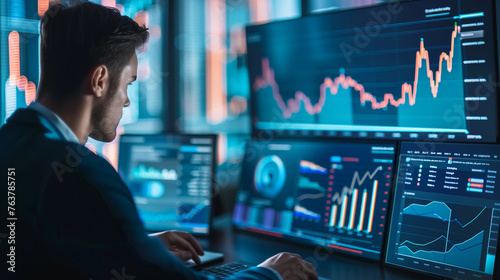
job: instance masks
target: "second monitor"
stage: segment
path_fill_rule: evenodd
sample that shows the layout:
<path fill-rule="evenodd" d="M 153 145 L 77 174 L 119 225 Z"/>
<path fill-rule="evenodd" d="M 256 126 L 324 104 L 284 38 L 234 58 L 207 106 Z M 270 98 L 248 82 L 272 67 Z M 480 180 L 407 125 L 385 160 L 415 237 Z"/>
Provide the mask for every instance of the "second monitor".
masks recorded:
<path fill-rule="evenodd" d="M 120 137 L 119 158 L 118 171 L 130 189 L 138 209 L 139 215 L 147 230 L 153 231 L 172 230 L 178 230 L 201 234 L 209 234 L 211 213 L 211 198 L 215 168 L 215 135 L 196 135 L 160 134 L 158 135 L 124 135 Z"/>
<path fill-rule="evenodd" d="M 330 248 L 339 251 L 371 259 L 380 259 L 392 176 L 395 144 L 367 143 L 340 143 L 284 141 L 253 141 L 248 144 L 244 160 L 242 183 L 237 196 L 233 219 L 235 225 L 244 229 L 268 235 Z"/>
<path fill-rule="evenodd" d="M 407 269 L 455 279 L 494 279 L 494 273 L 498 244 L 498 236 L 500 225 L 500 197 L 497 177 L 500 170 L 500 146 L 494 145 L 451 144 L 414 142 L 403 142 L 401 148 L 392 219 L 388 236 L 386 263 Z"/>

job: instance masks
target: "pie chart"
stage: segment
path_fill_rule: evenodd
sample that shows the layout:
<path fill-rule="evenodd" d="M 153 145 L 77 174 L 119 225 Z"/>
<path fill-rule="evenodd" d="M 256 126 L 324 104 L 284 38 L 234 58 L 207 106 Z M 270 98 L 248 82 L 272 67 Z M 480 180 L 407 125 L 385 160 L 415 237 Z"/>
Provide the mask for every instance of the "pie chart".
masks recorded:
<path fill-rule="evenodd" d="M 260 194 L 267 198 L 275 198 L 279 194 L 283 187 L 285 182 L 286 176 L 286 170 L 283 162 L 278 156 L 274 155 L 266 156 L 259 160 L 256 167 L 254 176 L 255 188 Z"/>

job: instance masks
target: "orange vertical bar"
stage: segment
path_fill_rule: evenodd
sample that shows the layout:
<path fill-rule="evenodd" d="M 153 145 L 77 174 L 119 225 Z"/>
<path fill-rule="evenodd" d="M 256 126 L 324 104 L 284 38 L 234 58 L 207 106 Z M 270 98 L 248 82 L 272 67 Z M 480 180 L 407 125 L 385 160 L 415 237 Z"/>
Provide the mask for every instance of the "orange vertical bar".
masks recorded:
<path fill-rule="evenodd" d="M 208 42 L 206 52 L 206 114 L 207 122 L 214 124 L 223 122 L 227 117 L 227 97 L 225 88 L 226 84 L 226 32 L 226 26 L 225 1 L 215 0 L 206 0 L 206 8 L 207 14 L 206 31 Z"/>
<path fill-rule="evenodd" d="M 375 206 L 378 183 L 378 180 L 375 180 L 373 186 L 373 191 L 371 201 L 371 206 L 369 219 L 369 223 L 368 227 L 367 232 L 371 232 L 372 230 L 373 221 Z"/>
<path fill-rule="evenodd" d="M 249 0 L 249 7 L 251 19 L 252 24 L 253 23 L 264 23 L 268 21 L 269 21 L 269 15 L 268 13 L 270 4 L 269 1 L 257 0 Z"/>
<path fill-rule="evenodd" d="M 358 189 L 354 189 L 352 198 L 350 215 L 350 219 L 348 228 L 351 229 L 353 229 L 355 216 L 356 210 L 356 206 L 358 193 Z"/>
<path fill-rule="evenodd" d="M 9 47 L 9 70 L 10 68 L 9 84 L 13 86 L 16 85 L 18 80 L 20 76 L 20 58 L 19 37 L 19 33 L 16 31 L 11 31 L 8 37 Z"/>
<path fill-rule="evenodd" d="M 36 97 L 36 87 L 34 83 L 29 81 L 25 76 L 20 76 L 20 48 L 19 33 L 15 31 L 11 31 L 8 37 L 9 51 L 9 86 L 16 86 L 21 91 L 25 91 L 25 101 L 28 106 Z"/>
<path fill-rule="evenodd" d="M 363 227 L 364 220 L 366 207 L 367 193 L 366 189 L 364 189 L 362 197 L 362 202 L 360 216 L 359 224 L 357 229 L 358 231 L 362 231 Z"/>
<path fill-rule="evenodd" d="M 217 158 L 217 163 L 220 165 L 224 163 L 227 159 L 228 151 L 227 134 L 223 133 L 221 133 L 218 135 L 217 146 L 217 153 L 218 151 Z"/>
<path fill-rule="evenodd" d="M 344 194 L 344 199 L 343 197 L 341 212 L 341 216 L 340 220 L 339 225 L 340 228 L 344 227 L 345 222 L 346 210 L 348 199 L 346 194 Z"/>
<path fill-rule="evenodd" d="M 116 6 L 116 0 L 102 0 L 101 3 L 103 6 L 112 7 L 110 8 L 115 8 Z"/>
<path fill-rule="evenodd" d="M 332 227 L 335 225 L 336 221 L 337 209 L 337 205 L 334 205 L 332 208 L 331 213 L 331 217 L 329 226 Z"/>
<path fill-rule="evenodd" d="M 19 76 L 17 80 L 17 86 L 20 91 L 26 91 L 28 83 L 28 79 L 24 76 Z"/>
<path fill-rule="evenodd" d="M 38 12 L 39 16 L 43 16 L 44 14 L 47 10 L 49 6 L 49 0 L 38 0 Z"/>
<path fill-rule="evenodd" d="M 36 87 L 34 83 L 32 82 L 28 82 L 27 85 L 27 87 L 25 91 L 25 99 L 26 105 L 28 105 L 33 101 L 35 100 L 36 96 Z"/>
<path fill-rule="evenodd" d="M 134 21 L 136 21 L 139 25 L 143 25 L 147 27 L 149 27 L 149 14 L 146 10 L 142 10 L 137 12 L 136 12 L 134 16 Z"/>

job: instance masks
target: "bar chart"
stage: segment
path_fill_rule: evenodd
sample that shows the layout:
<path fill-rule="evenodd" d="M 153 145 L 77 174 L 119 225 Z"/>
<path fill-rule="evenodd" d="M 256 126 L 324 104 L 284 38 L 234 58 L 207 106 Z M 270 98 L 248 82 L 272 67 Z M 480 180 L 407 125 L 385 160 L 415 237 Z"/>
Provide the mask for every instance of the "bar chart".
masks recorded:
<path fill-rule="evenodd" d="M 378 160 L 368 159 L 355 154 L 340 154 L 327 155 L 321 160 L 317 158 L 313 160 L 305 158 L 300 161 L 298 172 L 296 200 L 294 207 L 294 227 L 306 231 L 322 232 L 327 235 L 335 235 L 356 236 L 372 240 L 382 236 L 387 208 L 392 170 L 392 163 L 381 160 L 382 155 L 377 155 Z"/>
<path fill-rule="evenodd" d="M 353 189 L 352 194 L 348 197 L 347 192 L 343 195 L 340 206 L 334 205 L 331 208 L 330 220 L 328 226 L 331 227 L 346 228 L 349 230 L 354 230 L 360 232 L 365 231 L 369 234 L 373 228 L 373 222 L 376 203 L 378 184 L 378 180 L 374 180 L 370 198 L 369 207 L 367 207 L 368 199 L 368 192 L 365 188 L 358 199 L 358 189 Z M 347 213 L 348 205 L 350 205 L 350 212 L 347 217 Z M 367 216 L 366 213 L 367 209 L 369 211 Z M 365 218 L 369 218 L 365 223 Z M 339 209 L 341 213 L 338 213 Z M 337 221 L 337 216 L 339 217 Z"/>

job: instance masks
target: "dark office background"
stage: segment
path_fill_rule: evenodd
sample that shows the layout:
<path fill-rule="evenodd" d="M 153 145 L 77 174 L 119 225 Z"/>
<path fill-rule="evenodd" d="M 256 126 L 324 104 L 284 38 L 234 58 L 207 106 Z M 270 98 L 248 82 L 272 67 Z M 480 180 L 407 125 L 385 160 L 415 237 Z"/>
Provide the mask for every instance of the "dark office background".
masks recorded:
<path fill-rule="evenodd" d="M 217 181 L 223 198 L 217 212 L 231 211 L 234 194 L 239 177 L 245 142 L 250 137 L 249 96 L 249 86 L 246 60 L 245 25 L 300 17 L 304 15 L 377 4 L 389 1 L 363 0 L 116 0 L 91 1 L 119 9 L 122 13 L 147 26 L 151 35 L 147 46 L 139 52 L 138 81 L 128 90 L 132 105 L 124 110 L 123 118 L 118 129 L 119 135 L 125 133 L 137 133 L 150 134 L 165 131 L 174 131 L 186 133 L 218 133 L 218 168 Z M 8 0 L 0 2 L 0 124 L 17 108 L 26 107 L 35 97 L 39 74 L 39 27 L 40 17 L 48 7 L 49 0 Z M 112 143 L 103 143 L 91 140 L 86 144 L 90 149 L 103 156 L 116 168 L 118 160 L 118 137 Z"/>

